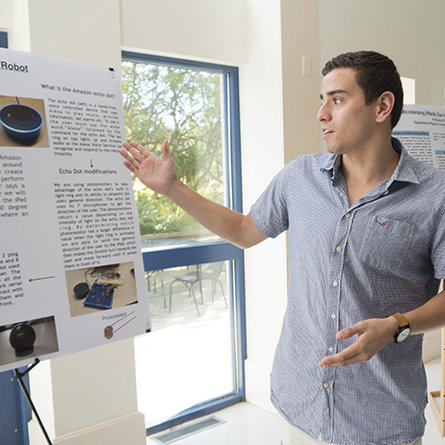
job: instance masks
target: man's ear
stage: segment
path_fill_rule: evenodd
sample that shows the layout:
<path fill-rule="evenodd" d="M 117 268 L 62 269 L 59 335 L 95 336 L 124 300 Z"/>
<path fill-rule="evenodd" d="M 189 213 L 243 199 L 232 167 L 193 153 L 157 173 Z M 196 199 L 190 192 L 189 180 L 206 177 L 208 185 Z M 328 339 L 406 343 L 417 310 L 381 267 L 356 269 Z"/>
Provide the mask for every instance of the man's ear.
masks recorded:
<path fill-rule="evenodd" d="M 390 116 L 394 106 L 395 100 L 395 95 L 391 92 L 388 91 L 383 93 L 377 100 L 376 103 L 377 107 L 376 112 L 376 122 L 382 123 L 386 121 Z"/>

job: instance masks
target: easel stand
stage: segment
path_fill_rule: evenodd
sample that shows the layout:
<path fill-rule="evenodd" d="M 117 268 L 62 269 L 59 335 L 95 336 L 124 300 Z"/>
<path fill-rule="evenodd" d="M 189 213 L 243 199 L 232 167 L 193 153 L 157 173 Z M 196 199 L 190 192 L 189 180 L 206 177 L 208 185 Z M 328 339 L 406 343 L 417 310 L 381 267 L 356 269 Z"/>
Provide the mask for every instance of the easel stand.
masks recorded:
<path fill-rule="evenodd" d="M 441 364 L 441 387 L 440 391 L 434 391 L 428 393 L 428 400 L 431 406 L 442 436 L 445 436 L 445 348 L 445 327 L 442 330 L 442 341 Z M 440 409 L 437 405 L 434 399 L 436 397 L 440 397 Z"/>
<path fill-rule="evenodd" d="M 38 358 L 36 358 L 34 363 L 27 368 L 22 374 L 18 369 L 14 369 L 14 373 L 19 383 L 27 401 L 31 408 L 38 422 L 47 441 L 49 445 L 53 445 L 47 433 L 41 420 L 33 403 L 25 385 L 23 382 L 22 378 L 26 375 L 40 362 Z"/>

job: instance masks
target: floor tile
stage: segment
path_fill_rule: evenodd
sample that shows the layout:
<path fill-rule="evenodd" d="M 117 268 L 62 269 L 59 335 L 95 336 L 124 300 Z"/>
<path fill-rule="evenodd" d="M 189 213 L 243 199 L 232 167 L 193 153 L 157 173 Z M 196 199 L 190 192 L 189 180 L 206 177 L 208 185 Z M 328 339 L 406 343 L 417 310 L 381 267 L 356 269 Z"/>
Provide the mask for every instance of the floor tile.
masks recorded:
<path fill-rule="evenodd" d="M 223 424 L 177 441 L 174 445 L 279 445 L 280 443 L 276 416 L 259 408 L 244 402 L 225 409 L 214 414 L 227 423 Z M 151 438 L 157 434 L 147 438 L 147 445 L 158 445 L 158 443 Z"/>

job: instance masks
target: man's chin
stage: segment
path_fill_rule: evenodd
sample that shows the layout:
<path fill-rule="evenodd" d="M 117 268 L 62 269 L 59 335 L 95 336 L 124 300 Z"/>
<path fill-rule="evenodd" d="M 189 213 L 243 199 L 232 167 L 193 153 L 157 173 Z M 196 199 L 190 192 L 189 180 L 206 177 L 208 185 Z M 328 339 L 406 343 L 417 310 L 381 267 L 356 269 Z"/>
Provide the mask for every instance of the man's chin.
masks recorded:
<path fill-rule="evenodd" d="M 331 154 L 340 154 L 340 151 L 338 147 L 333 146 L 329 144 L 326 144 L 325 149 L 326 147 L 327 152 Z"/>

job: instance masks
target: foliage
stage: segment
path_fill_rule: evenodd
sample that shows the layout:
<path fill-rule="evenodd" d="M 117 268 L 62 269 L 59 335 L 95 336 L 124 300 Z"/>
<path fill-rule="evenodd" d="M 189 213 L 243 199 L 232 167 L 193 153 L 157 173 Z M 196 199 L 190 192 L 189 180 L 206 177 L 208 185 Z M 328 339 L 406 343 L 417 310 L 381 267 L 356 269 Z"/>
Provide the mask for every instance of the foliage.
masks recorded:
<path fill-rule="evenodd" d="M 163 140 L 168 139 L 170 153 L 174 159 L 179 178 L 189 186 L 210 199 L 222 203 L 223 199 L 222 135 L 221 128 L 221 85 L 223 74 L 166 66 L 161 66 L 130 61 L 124 61 L 122 65 L 124 119 L 127 139 L 137 141 L 157 156 L 161 156 L 160 149 Z M 197 223 L 168 199 L 142 187 L 135 179 L 134 187 L 137 206 L 139 213 L 141 234 L 166 233 L 189 230 L 197 227 Z"/>

